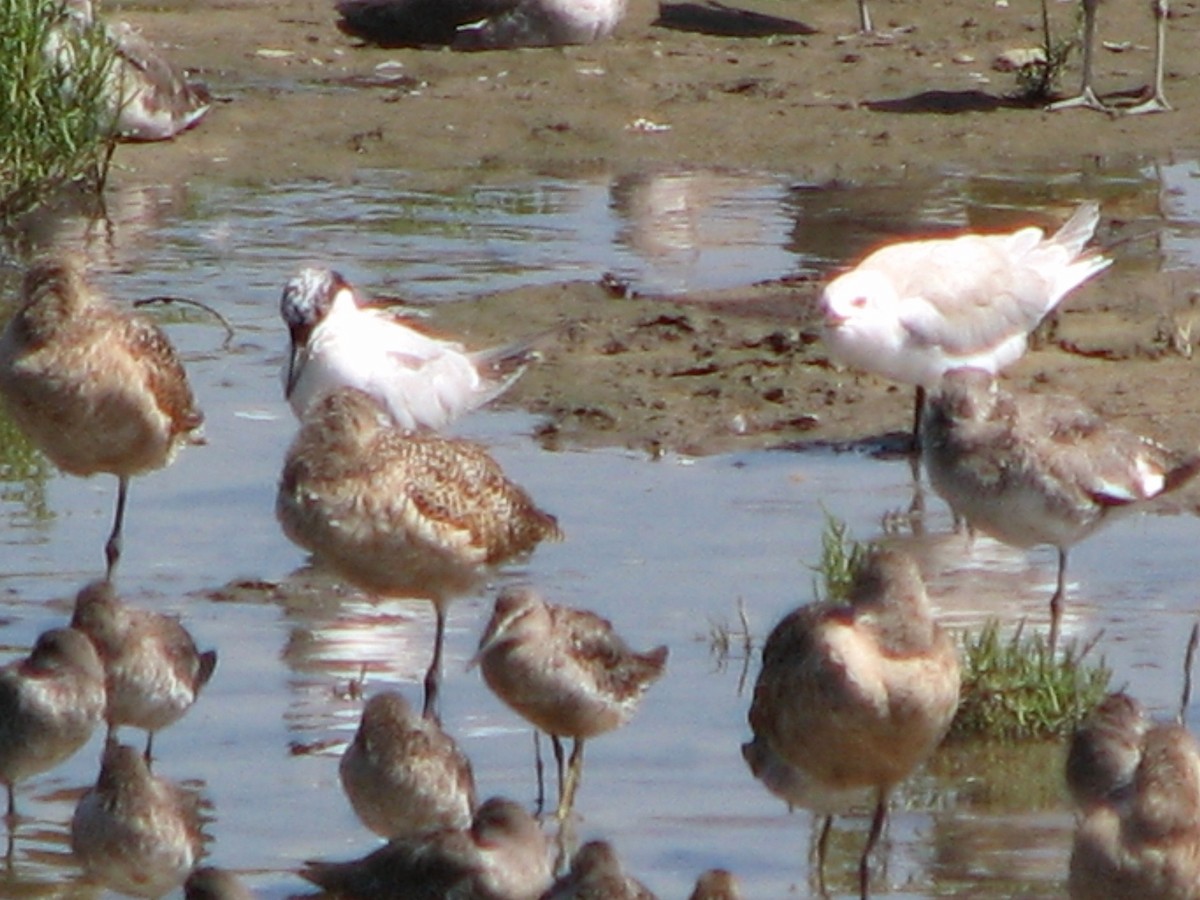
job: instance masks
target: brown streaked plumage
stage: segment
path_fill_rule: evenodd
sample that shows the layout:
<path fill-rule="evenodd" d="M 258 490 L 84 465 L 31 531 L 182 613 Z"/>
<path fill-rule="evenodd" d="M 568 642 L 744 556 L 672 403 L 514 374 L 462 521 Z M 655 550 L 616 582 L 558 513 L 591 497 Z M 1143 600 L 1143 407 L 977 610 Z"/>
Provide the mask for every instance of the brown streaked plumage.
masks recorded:
<path fill-rule="evenodd" d="M 451 597 L 474 586 L 490 567 L 532 550 L 542 540 L 562 538 L 555 518 L 539 509 L 525 491 L 511 481 L 481 446 L 468 441 L 431 434 L 407 434 L 396 428 L 376 401 L 357 389 L 344 388 L 326 394 L 310 407 L 287 454 L 277 496 L 276 514 L 287 537 L 313 554 L 315 560 L 362 589 L 385 595 L 427 598 L 433 602 L 436 615 L 435 652 L 425 680 L 425 713 L 435 715 L 447 605 Z"/>
<path fill-rule="evenodd" d="M 462 829 L 469 826 L 476 805 L 474 779 L 469 761 L 452 739 L 433 718 L 417 715 L 398 691 L 385 691 L 374 696 L 366 703 L 356 735 L 343 754 L 339 768 L 342 787 L 362 823 L 384 838 L 411 837 L 447 828 Z"/>
<path fill-rule="evenodd" d="M 71 625 L 88 635 L 98 652 L 106 673 L 107 703 L 106 719 L 111 740 L 119 726 L 126 725 L 147 730 L 147 740 L 144 755 L 148 764 L 152 758 L 152 745 L 155 732 L 174 723 L 186 713 L 212 676 L 217 660 L 216 651 L 200 652 L 187 629 L 174 617 L 129 606 L 118 598 L 110 581 L 96 581 L 84 587 L 77 596 Z"/>
<path fill-rule="evenodd" d="M 84 634 L 72 628 L 55 628 L 40 635 L 29 657 L 9 663 L 0 670 L 0 778 L 7 788 L 8 800 L 7 812 L 10 822 L 16 814 L 14 788 L 18 782 L 51 769 L 70 757 L 85 744 L 98 724 L 103 721 L 105 705 L 104 671 L 95 649 Z"/>
<path fill-rule="evenodd" d="M 656 895 L 638 880 L 626 874 L 614 848 L 608 842 L 598 840 L 585 843 L 575 854 L 571 862 L 570 871 L 556 880 L 553 886 L 543 896 L 540 900 L 656 900 Z"/>
<path fill-rule="evenodd" d="M 64 472 L 85 477 L 104 472 L 118 477 L 118 492 L 113 527 L 105 547 L 109 577 L 120 557 L 123 521 L 129 478 L 168 465 L 181 443 L 192 442 L 203 418 L 196 406 L 183 368 L 171 344 L 158 328 L 111 305 L 86 283 L 80 260 L 70 256 L 37 261 L 25 274 L 20 305 L 0 339 L 0 392 L 12 417 L 29 438 Z"/>
<path fill-rule="evenodd" d="M 1097 745 L 1087 757 L 1090 762 L 1107 759 L 1111 754 L 1104 744 L 1115 744 L 1119 756 L 1127 758 L 1126 746 L 1136 742 L 1139 729 L 1144 731 L 1131 781 L 1122 782 L 1116 769 L 1083 772 L 1084 780 L 1095 788 L 1107 778 L 1111 781 L 1107 794 L 1092 790 L 1081 807 L 1070 861 L 1068 888 L 1071 900 L 1197 900 L 1200 896 L 1200 747 L 1182 724 L 1158 724 L 1146 730 L 1146 721 L 1126 715 L 1110 721 L 1107 728 L 1083 739 Z M 1080 781 L 1080 759 L 1075 759 L 1075 780 Z M 1073 783 L 1070 763 L 1067 783 Z"/>
<path fill-rule="evenodd" d="M 141 754 L 129 746 L 110 741 L 105 749 L 97 782 L 78 802 L 71 823 L 71 850 L 87 874 L 106 886 L 131 896 L 157 898 L 182 885 L 203 851 L 198 797 L 173 783 L 152 774 Z"/>
<path fill-rule="evenodd" d="M 479 807 L 469 830 L 443 830 L 418 839 L 394 840 L 360 860 L 338 863 L 308 861 L 299 874 L 328 892 L 352 900 L 441 900 L 451 897 L 461 900 L 537 900 L 552 882 L 548 841 L 534 818 L 519 805 L 503 798 L 491 798 Z"/>
<path fill-rule="evenodd" d="M 927 405 L 921 431 L 922 457 L 934 489 L 972 526 L 1008 544 L 1021 547 L 1049 544 L 1058 550 L 1057 582 L 1051 601 L 1050 649 L 1056 648 L 1066 590 L 1067 555 L 1069 548 L 1102 527 L 1116 514 L 1132 510 L 1189 482 L 1200 469 L 1200 454 L 1176 455 L 1148 439 L 1113 425 L 1072 398 L 1052 395 L 1019 394 L 1002 389 L 994 377 L 980 369 L 964 368 L 949 371 Z"/>
<path fill-rule="evenodd" d="M 480 667 L 485 681 L 498 697 L 537 728 L 551 735 L 558 764 L 560 797 L 557 815 L 561 820 L 571 811 L 582 767 L 584 740 L 620 727 L 629 720 L 647 688 L 662 675 L 668 655 L 665 645 L 645 653 L 636 653 L 617 635 L 609 621 L 591 612 L 546 603 L 536 591 L 527 587 L 514 587 L 500 593 L 474 659 Z M 574 738 L 568 774 L 564 784 L 561 737 Z"/>
<path fill-rule="evenodd" d="M 899 551 L 873 548 L 855 574 L 846 605 L 815 604 L 799 608 L 783 618 L 767 639 L 748 719 L 756 739 L 796 771 L 789 800 L 826 816 L 818 846 L 818 881 L 823 884 L 824 850 L 832 815 L 841 810 L 847 793 L 871 788 L 875 794 L 875 814 L 859 865 L 860 896 L 869 895 L 869 857 L 884 825 L 890 791 L 931 755 L 950 726 L 958 703 L 960 668 L 954 641 L 934 622 L 921 576 L 913 560 Z"/>
<path fill-rule="evenodd" d="M 736 877 L 726 869 L 710 869 L 700 875 L 689 900 L 741 900 L 742 895 Z"/>
<path fill-rule="evenodd" d="M 1069 747 L 1066 765 L 1066 780 L 1069 792 L 1076 807 L 1085 813 L 1097 805 L 1110 802 L 1131 788 L 1136 770 L 1141 758 L 1143 741 L 1152 723 L 1140 703 L 1123 692 L 1115 692 L 1105 697 L 1074 732 Z"/>

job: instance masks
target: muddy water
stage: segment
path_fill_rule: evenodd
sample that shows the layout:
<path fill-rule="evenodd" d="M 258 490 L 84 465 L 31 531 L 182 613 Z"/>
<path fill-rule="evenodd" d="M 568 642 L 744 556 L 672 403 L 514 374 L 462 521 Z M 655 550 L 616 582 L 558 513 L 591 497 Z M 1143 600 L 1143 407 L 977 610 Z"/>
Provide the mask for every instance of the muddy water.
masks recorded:
<path fill-rule="evenodd" d="M 361 708 L 345 688 L 365 670 L 368 690 L 397 685 L 415 699 L 433 634 L 428 606 L 400 601 L 375 602 L 312 578 L 272 518 L 275 482 L 294 424 L 279 394 L 283 339 L 275 308 L 282 282 L 303 260 L 328 260 L 376 286 L 392 278 L 419 297 L 463 296 L 488 286 L 589 277 L 608 269 L 649 289 L 673 290 L 785 275 L 828 264 L 838 246 L 875 241 L 886 224 L 831 237 L 831 223 L 854 224 L 853 207 L 871 202 L 867 189 L 826 194 L 768 178 L 720 175 L 705 188 L 711 201 L 688 209 L 677 232 L 662 224 L 637 239 L 626 185 L 557 182 L 483 196 L 391 195 L 371 175 L 355 186 L 302 185 L 253 196 L 221 185 L 149 189 L 113 203 L 114 227 L 87 231 L 101 284 L 133 296 L 180 294 L 214 306 L 235 326 L 232 342 L 204 315 L 166 313 L 207 417 L 207 446 L 187 449 L 170 469 L 134 482 L 118 585 L 127 600 L 180 614 L 202 644 L 220 650 L 217 676 L 191 715 L 156 739 L 159 773 L 197 785 L 211 802 L 209 859 L 242 872 L 261 895 L 279 898 L 305 889 L 292 871 L 303 858 L 352 858 L 377 846 L 339 792 L 336 760 Z M 608 615 L 634 646 L 670 645 L 670 668 L 628 728 L 589 743 L 575 838 L 612 840 L 630 869 L 664 897 L 685 897 L 697 873 L 714 865 L 736 870 L 750 898 L 808 894 L 808 815 L 790 815 L 750 777 L 740 758 L 748 703 L 739 604 L 756 642 L 787 609 L 809 599 L 825 514 L 837 515 L 860 538 L 877 538 L 913 500 L 908 464 L 859 453 L 785 452 L 656 459 L 619 450 L 546 452 L 530 438 L 537 421 L 520 412 L 488 412 L 464 422 L 460 432 L 487 442 L 509 474 L 559 517 L 568 537 L 500 578 L 532 580 L 554 600 Z M 1071 825 L 1059 792 L 1060 747 L 1014 756 L 943 758 L 899 797 L 876 879 L 880 889 L 902 896 L 1060 894 Z M 1178 701 L 1179 661 L 1200 593 L 1194 558 L 1200 523 L 1192 517 L 1142 517 L 1125 520 L 1072 551 L 1067 636 L 1086 638 L 1098 632 L 1116 680 L 1163 713 Z M 3 453 L 9 477 L 0 496 L 0 642 L 12 657 L 67 617 L 74 591 L 100 573 L 114 490 L 112 480 L 60 478 L 9 439 Z M 1051 552 L 1018 553 L 983 539 L 968 547 L 937 498 L 929 497 L 923 535 L 895 534 L 922 559 L 939 612 L 956 628 L 993 616 L 1043 625 L 1054 572 Z M 531 733 L 465 669 L 495 592 L 494 585 L 452 607 L 442 713 L 473 761 L 480 792 L 533 800 Z M 83 893 L 64 842 L 73 802 L 95 774 L 99 737 L 69 764 L 23 788 L 12 865 L 0 881 L 4 896 Z M 949 179 L 910 196 L 925 228 L 964 223 L 953 193 L 979 181 Z M 846 893 L 867 820 L 850 816 L 834 836 L 829 875 L 834 893 Z M 1171 190 L 1169 236 L 1177 266 L 1195 252 L 1196 194 Z M 711 635 L 732 630 L 732 652 L 713 653 Z M 730 274 L 731 260 L 740 258 L 754 275 Z M 54 229 L 79 240 L 78 222 Z M 896 187 L 878 203 L 902 206 Z M 1180 168 L 1185 189 L 1195 168 Z"/>

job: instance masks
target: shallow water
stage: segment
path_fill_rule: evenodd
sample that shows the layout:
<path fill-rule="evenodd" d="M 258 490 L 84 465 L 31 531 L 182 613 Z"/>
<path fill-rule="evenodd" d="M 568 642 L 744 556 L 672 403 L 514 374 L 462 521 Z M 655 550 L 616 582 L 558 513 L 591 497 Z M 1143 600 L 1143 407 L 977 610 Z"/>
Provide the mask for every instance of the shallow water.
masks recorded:
<path fill-rule="evenodd" d="M 367 173 L 357 185 L 293 185 L 258 194 L 219 185 L 148 189 L 112 199 L 113 229 L 88 232 L 100 284 L 132 297 L 167 293 L 195 298 L 222 312 L 237 330 L 230 347 L 202 315 L 167 326 L 185 358 L 206 419 L 207 446 L 186 449 L 170 469 L 134 481 L 118 585 L 126 600 L 179 613 L 202 645 L 221 652 L 216 676 L 191 714 L 155 739 L 159 774 L 200 785 L 212 804 L 209 861 L 241 871 L 263 896 L 282 897 L 305 889 L 292 871 L 302 859 L 358 857 L 379 843 L 355 819 L 337 784 L 337 755 L 356 724 L 359 706 L 345 691 L 366 665 L 368 691 L 398 684 L 415 701 L 433 633 L 428 604 L 372 601 L 334 587 L 315 590 L 303 572 L 304 555 L 284 539 L 273 519 L 275 481 L 295 424 L 279 393 L 284 334 L 276 316 L 281 283 L 305 260 L 335 262 L 350 278 L 428 299 L 613 272 L 645 290 L 716 287 L 825 268 L 892 233 L 967 224 L 978 210 L 1036 205 L 1029 196 L 1105 192 L 1130 209 L 1149 183 L 1162 189 L 1167 225 L 1149 208 L 1136 214 L 1165 228 L 1163 246 L 1121 264 L 1184 265 L 1197 250 L 1196 167 L 1182 164 L 1081 184 L 1048 176 L 1033 184 L 965 176 L 875 188 L 795 186 L 780 178 L 702 173 L 708 202 L 691 207 L 669 183 L 664 208 L 682 210 L 680 238 L 656 220 L 657 249 L 636 236 L 635 184 L 549 182 L 449 197 L 402 189 L 400 176 Z M 809 817 L 790 814 L 751 778 L 740 757 L 748 698 L 741 652 L 722 659 L 709 647 L 713 629 L 738 628 L 741 603 L 756 641 L 790 608 L 809 599 L 825 514 L 841 517 L 859 539 L 877 537 L 889 512 L 907 508 L 913 496 L 908 465 L 857 454 L 763 452 L 659 461 L 619 450 L 547 452 L 529 438 L 537 422 L 516 412 L 484 412 L 462 424 L 460 432 L 487 442 L 508 473 L 560 519 L 568 540 L 545 546 L 501 579 L 529 579 L 554 601 L 590 608 L 610 618 L 635 647 L 670 646 L 669 670 L 628 727 L 589 742 L 576 837 L 611 839 L 629 868 L 664 897 L 683 897 L 701 869 L 721 865 L 737 871 L 748 898 L 807 894 Z M 1051 746 L 1001 761 L 941 763 L 904 790 L 875 881 L 879 892 L 903 896 L 1060 894 L 1072 823 L 1058 793 L 1060 750 Z M 1193 561 L 1200 525 L 1193 517 L 1143 517 L 1125 519 L 1072 551 L 1067 637 L 1105 634 L 1101 646 L 1121 685 L 1164 714 L 1178 702 L 1180 661 L 1200 590 Z M 0 642 L 13 657 L 67 617 L 75 590 L 102 571 L 102 547 L 112 513 L 113 479 L 65 479 L 7 443 L 0 496 Z M 938 611 L 955 627 L 991 616 L 1043 625 L 1054 573 L 1052 552 L 1015 552 L 983 539 L 969 547 L 932 496 L 925 537 L 904 539 L 923 561 Z M 443 719 L 473 761 L 480 793 L 533 799 L 531 732 L 465 668 L 496 592 L 493 586 L 451 607 Z M 0 884 L 5 897 L 82 892 L 64 842 L 74 800 L 95 775 L 100 736 L 67 765 L 22 787 L 13 865 Z M 851 872 L 868 822 L 849 816 L 834 836 L 828 876 L 835 895 L 853 890 Z M 38 239 L 79 240 L 79 223 L 66 222 Z M 858 211 L 883 210 L 863 224 Z"/>

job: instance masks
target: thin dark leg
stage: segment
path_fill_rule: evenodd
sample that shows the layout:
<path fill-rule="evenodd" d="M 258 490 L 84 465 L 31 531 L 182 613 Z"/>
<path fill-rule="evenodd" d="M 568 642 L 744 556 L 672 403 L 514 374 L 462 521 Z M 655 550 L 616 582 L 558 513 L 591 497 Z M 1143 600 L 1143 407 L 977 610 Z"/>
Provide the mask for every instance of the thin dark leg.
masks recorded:
<path fill-rule="evenodd" d="M 118 476 L 118 490 L 116 506 L 112 530 L 105 546 L 106 567 L 106 580 L 111 581 L 122 550 L 122 530 L 127 500 L 128 486 L 128 478 L 124 476 Z"/>
<path fill-rule="evenodd" d="M 7 794 L 7 823 L 11 829 L 15 823 L 16 817 L 15 790 L 13 782 L 6 782 Z"/>
<path fill-rule="evenodd" d="M 1066 589 L 1067 550 L 1060 547 L 1058 551 L 1058 568 L 1055 592 L 1050 601 L 1051 624 L 1050 633 L 1050 647 L 1051 657 L 1055 654 L 1059 635 L 1062 612 Z"/>
<path fill-rule="evenodd" d="M 539 817 L 543 813 L 545 804 L 544 771 L 544 766 L 540 746 L 540 733 L 536 727 L 532 729 L 535 755 L 535 768 L 537 785 L 536 806 L 536 813 Z"/>
<path fill-rule="evenodd" d="M 154 732 L 149 730 L 147 733 L 147 740 L 144 752 L 144 759 L 148 767 L 151 767 L 153 758 L 152 751 L 152 747 Z"/>
<path fill-rule="evenodd" d="M 866 844 L 859 865 L 859 876 L 860 896 L 861 900 L 866 900 L 869 896 L 869 877 L 870 873 L 869 858 L 879 840 L 886 817 L 888 797 L 886 792 L 881 790 L 877 802 Z"/>
<path fill-rule="evenodd" d="M 440 721 L 437 702 L 441 676 L 442 654 L 446 624 L 446 616 L 445 603 L 434 601 L 434 605 L 436 620 L 434 653 L 431 663 L 424 680 L 424 688 L 425 696 L 423 710 L 423 715 L 435 721 Z"/>
<path fill-rule="evenodd" d="M 919 466 L 921 421 L 926 400 L 926 392 L 923 386 L 918 385 L 915 390 L 912 435 L 912 443 L 911 452 L 918 461 L 914 468 L 915 477 L 919 477 Z"/>

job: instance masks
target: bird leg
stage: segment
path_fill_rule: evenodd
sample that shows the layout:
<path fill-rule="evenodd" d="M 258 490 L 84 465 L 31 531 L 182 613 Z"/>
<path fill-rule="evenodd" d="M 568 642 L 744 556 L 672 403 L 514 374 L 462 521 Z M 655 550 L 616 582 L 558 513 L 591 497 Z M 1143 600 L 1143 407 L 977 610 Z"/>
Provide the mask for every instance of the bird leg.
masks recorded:
<path fill-rule="evenodd" d="M 535 807 L 537 816 L 541 816 L 545 806 L 544 767 L 541 750 L 539 730 L 535 726 L 532 730 L 535 755 L 535 768 L 537 787 L 536 802 Z"/>
<path fill-rule="evenodd" d="M 829 836 L 831 831 L 833 816 L 828 814 L 823 817 L 822 824 L 816 844 L 816 879 L 819 894 L 823 897 L 828 895 L 824 874 L 824 868 Z"/>
<path fill-rule="evenodd" d="M 858 0 L 858 4 L 860 19 L 860 31 L 863 33 L 871 33 L 873 30 L 873 26 L 867 3 L 867 0 Z"/>
<path fill-rule="evenodd" d="M 1096 10 L 1099 0 L 1083 0 L 1084 30 L 1082 54 L 1083 77 L 1080 92 L 1075 96 L 1050 104 L 1047 109 L 1053 111 L 1064 109 L 1083 107 L 1105 112 L 1112 112 L 1097 96 L 1092 85 L 1093 67 L 1093 55 L 1096 31 Z"/>
<path fill-rule="evenodd" d="M 1167 22 L 1169 15 L 1169 0 L 1152 0 L 1152 7 L 1156 22 L 1155 74 L 1153 96 L 1141 103 L 1121 111 L 1123 115 L 1133 115 L 1171 110 L 1172 108 L 1166 99 L 1163 84 L 1165 72 L 1165 46 Z"/>
<path fill-rule="evenodd" d="M 1051 624 L 1049 641 L 1051 658 L 1055 655 L 1059 635 L 1062 612 L 1066 589 L 1066 579 L 1067 553 L 1065 549 L 1060 547 L 1058 551 L 1058 568 L 1055 591 L 1050 602 Z"/>
<path fill-rule="evenodd" d="M 446 604 L 438 600 L 433 601 L 436 619 L 435 634 L 435 644 L 433 656 L 424 680 L 424 696 L 423 716 L 436 722 L 440 721 L 437 707 L 438 693 L 440 685 L 442 658 L 442 653 L 446 624 Z"/>
<path fill-rule="evenodd" d="M 558 795 L 560 799 L 560 805 L 563 796 L 565 787 L 564 770 L 564 753 L 561 739 L 556 735 L 550 735 L 553 750 L 556 762 Z"/>
<path fill-rule="evenodd" d="M 887 811 L 888 796 L 886 791 L 881 788 L 865 846 L 859 864 L 859 883 L 861 900 L 866 900 L 869 896 L 869 857 L 878 841 L 881 834 Z"/>
<path fill-rule="evenodd" d="M 123 520 L 127 501 L 128 483 L 128 477 L 121 474 L 118 478 L 118 488 L 116 506 L 112 530 L 105 546 L 106 568 L 106 580 L 111 582 L 113 574 L 120 557 L 122 546 L 122 536 Z"/>
<path fill-rule="evenodd" d="M 579 784 L 583 760 L 583 753 L 584 739 L 576 737 L 573 742 L 573 747 L 569 763 L 565 790 L 560 796 L 560 801 L 556 816 L 561 821 L 566 819 L 573 807 L 575 795 Z"/>

